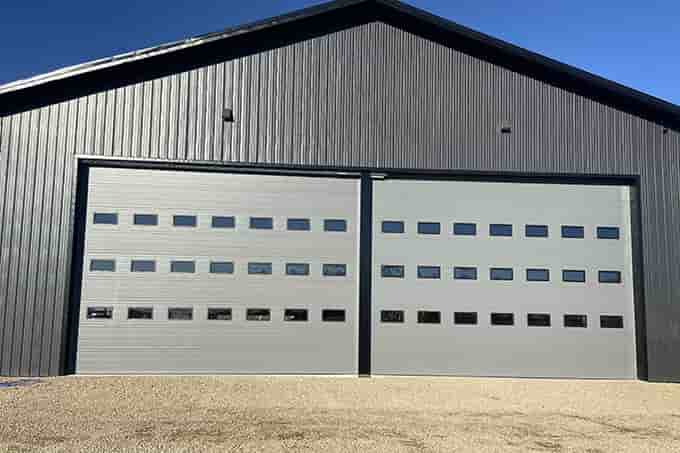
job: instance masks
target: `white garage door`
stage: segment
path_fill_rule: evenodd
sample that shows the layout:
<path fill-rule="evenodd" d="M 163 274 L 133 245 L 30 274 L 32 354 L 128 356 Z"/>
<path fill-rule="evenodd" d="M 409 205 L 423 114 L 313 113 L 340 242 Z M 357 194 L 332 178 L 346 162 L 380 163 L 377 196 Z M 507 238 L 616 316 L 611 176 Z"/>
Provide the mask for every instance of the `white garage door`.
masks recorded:
<path fill-rule="evenodd" d="M 372 370 L 378 374 L 424 374 L 557 377 L 636 378 L 630 207 L 629 187 L 475 182 L 386 180 L 374 182 L 373 297 Z"/>
<path fill-rule="evenodd" d="M 78 373 L 357 373 L 358 237 L 359 181 L 348 179 L 101 168 L 90 169 L 77 364 Z"/>

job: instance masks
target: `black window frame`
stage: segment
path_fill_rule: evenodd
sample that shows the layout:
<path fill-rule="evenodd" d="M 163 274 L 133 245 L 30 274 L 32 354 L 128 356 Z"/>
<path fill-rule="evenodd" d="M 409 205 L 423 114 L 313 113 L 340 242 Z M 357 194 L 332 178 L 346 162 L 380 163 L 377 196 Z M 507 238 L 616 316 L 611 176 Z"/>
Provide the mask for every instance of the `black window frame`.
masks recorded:
<path fill-rule="evenodd" d="M 417 310 L 417 324 L 429 324 L 442 325 L 442 315 L 441 311 L 437 310 Z"/>
<path fill-rule="evenodd" d="M 405 222 L 397 220 L 383 220 L 381 223 L 381 232 L 385 234 L 405 234 Z M 386 230 L 386 226 L 396 226 L 400 227 L 394 231 L 390 231 Z"/>
<path fill-rule="evenodd" d="M 335 263 L 326 263 L 322 265 L 322 276 L 327 277 L 347 277 L 347 264 Z M 342 269 L 342 273 L 328 273 L 328 269 L 334 268 Z"/>
<path fill-rule="evenodd" d="M 561 225 L 560 231 L 561 233 L 561 238 L 570 239 L 585 239 L 585 227 L 580 225 Z M 575 230 L 577 233 L 575 236 L 573 233 Z"/>
<path fill-rule="evenodd" d="M 552 321 L 550 313 L 527 313 L 527 327 L 551 327 Z"/>
<path fill-rule="evenodd" d="M 116 272 L 117 263 L 115 259 L 109 259 L 91 258 L 88 269 L 89 269 L 89 272 Z M 110 266 L 101 267 L 103 264 L 112 265 Z"/>
<path fill-rule="evenodd" d="M 189 214 L 177 214 L 173 216 L 173 224 L 172 222 L 173 227 L 186 228 L 193 228 L 197 227 L 198 223 L 198 216 Z M 187 224 L 183 222 L 188 221 Z"/>
<path fill-rule="evenodd" d="M 342 323 L 346 322 L 347 317 L 345 309 L 322 309 L 322 322 L 335 322 Z M 343 316 L 336 316 L 340 314 Z"/>
<path fill-rule="evenodd" d="M 515 324 L 514 313 L 502 312 L 491 312 L 490 315 L 490 325 L 495 326 L 514 326 Z"/>
<path fill-rule="evenodd" d="M 349 222 L 345 219 L 332 218 L 330 219 L 324 219 L 323 224 L 323 232 L 348 232 L 348 224 Z"/>
<path fill-rule="evenodd" d="M 193 260 L 170 260 L 170 273 L 192 274 L 196 273 L 196 262 Z M 185 266 L 189 266 L 186 269 Z"/>
<path fill-rule="evenodd" d="M 432 236 L 441 235 L 441 222 L 422 221 L 417 222 L 417 234 L 419 235 Z M 432 230 L 427 230 L 431 227 L 436 227 Z"/>
<path fill-rule="evenodd" d="M 620 227 L 616 226 L 597 226 L 596 231 L 596 238 L 602 240 L 620 240 L 621 235 L 620 232 Z M 610 232 L 615 231 L 616 235 L 609 235 L 605 232 Z"/>
<path fill-rule="evenodd" d="M 233 316 L 232 313 L 232 309 L 229 307 L 208 307 L 207 309 L 206 320 L 211 321 L 231 321 Z M 216 314 L 218 311 L 226 313 L 226 317 L 217 317 L 220 316 Z"/>
<path fill-rule="evenodd" d="M 127 313 L 126 320 L 154 320 L 154 311 L 155 311 L 153 307 L 137 306 L 128 306 L 126 315 Z M 135 310 L 139 313 L 149 313 L 151 316 L 131 317 L 130 315 Z"/>
<path fill-rule="evenodd" d="M 286 322 L 309 322 L 309 310 L 301 308 L 284 308 L 284 315 L 283 320 Z M 303 315 L 299 319 L 296 315 L 297 314 Z"/>
<path fill-rule="evenodd" d="M 273 262 L 247 262 L 247 275 L 273 275 Z M 266 271 L 263 272 L 255 271 L 255 269 L 261 267 Z"/>
<path fill-rule="evenodd" d="M 527 268 L 525 272 L 526 282 L 550 282 L 550 269 L 544 268 Z M 532 278 L 532 275 L 540 273 L 545 276 L 545 278 Z"/>
<path fill-rule="evenodd" d="M 562 269 L 562 282 L 569 283 L 585 283 L 587 278 L 586 271 L 581 269 Z M 568 275 L 576 275 L 576 274 L 584 276 L 580 279 L 567 278 Z"/>
<path fill-rule="evenodd" d="M 92 306 L 88 306 L 86 312 L 86 319 L 91 320 L 113 319 L 113 315 L 114 307 L 112 306 L 105 306 L 96 305 Z M 98 315 L 103 312 L 103 316 Z"/>
<path fill-rule="evenodd" d="M 286 227 L 287 231 L 311 231 L 311 218 L 301 218 L 286 218 Z"/>
<path fill-rule="evenodd" d="M 454 266 L 453 273 L 453 279 L 456 280 L 470 281 L 474 281 L 478 280 L 479 275 L 478 274 L 478 268 L 471 266 Z M 465 274 L 459 274 L 459 272 L 467 272 L 472 271 L 474 275 L 472 277 L 460 276 Z"/>
<path fill-rule="evenodd" d="M 478 312 L 454 312 L 454 320 L 453 318 L 454 325 L 478 325 L 479 315 L 478 317 Z"/>
<path fill-rule="evenodd" d="M 134 213 L 133 216 L 133 225 L 138 226 L 158 226 L 159 222 L 159 218 L 158 214 L 142 213 Z"/>
<path fill-rule="evenodd" d="M 617 270 L 598 270 L 598 283 L 605 284 L 622 284 L 622 272 Z M 617 277 L 615 280 L 607 279 L 602 278 L 607 275 L 614 275 Z"/>
<path fill-rule="evenodd" d="M 193 321 L 194 315 L 194 311 L 193 307 L 167 307 L 167 317 L 168 321 Z M 172 317 L 171 313 L 177 313 L 175 314 L 184 313 L 184 314 L 189 313 L 189 318 L 183 317 Z"/>
<path fill-rule="evenodd" d="M 405 321 L 405 310 L 380 310 L 380 322 L 387 324 L 403 324 Z M 388 316 L 392 314 L 396 314 L 396 317 Z"/>
<path fill-rule="evenodd" d="M 286 276 L 297 276 L 301 277 L 310 275 L 310 264 L 308 263 L 285 263 L 285 269 L 284 271 Z M 297 266 L 302 266 L 304 270 L 302 273 L 290 272 L 290 268 L 291 270 Z"/>
<path fill-rule="evenodd" d="M 441 280 L 441 266 L 435 265 L 417 265 L 417 279 L 428 280 Z M 428 272 L 430 271 L 435 271 L 435 273 L 431 275 L 422 272 Z"/>
<path fill-rule="evenodd" d="M 401 279 L 405 278 L 405 265 L 390 265 L 382 264 L 380 270 L 381 278 L 392 278 Z M 399 270 L 400 272 L 399 274 L 389 273 L 385 274 L 387 270 Z"/>
<path fill-rule="evenodd" d="M 563 314 L 563 326 L 566 328 L 588 328 L 587 314 Z M 583 321 L 583 323 L 576 321 Z"/>
<path fill-rule="evenodd" d="M 624 329 L 624 322 L 623 315 L 600 315 L 600 328 L 605 329 Z M 613 325 L 610 323 L 615 323 Z"/>
<path fill-rule="evenodd" d="M 221 274 L 230 275 L 235 273 L 235 263 L 232 261 L 210 261 L 209 272 L 211 274 Z M 229 269 L 225 271 L 217 270 L 222 266 L 225 266 Z"/>
<path fill-rule="evenodd" d="M 514 269 L 512 268 L 500 267 L 491 267 L 489 270 L 489 280 L 492 281 L 514 281 Z M 506 272 L 509 271 L 510 273 L 510 278 L 495 278 L 494 274 L 497 273 Z"/>
<path fill-rule="evenodd" d="M 93 212 L 92 223 L 98 225 L 119 225 L 119 216 L 117 212 Z M 113 219 L 113 221 L 101 221 L 105 219 Z"/>
<path fill-rule="evenodd" d="M 530 238 L 549 238 L 549 225 L 527 224 L 525 226 L 525 237 Z"/>
<path fill-rule="evenodd" d="M 273 217 L 268 217 L 250 216 L 249 219 L 249 229 L 254 230 L 262 230 L 269 231 L 274 229 L 274 221 Z"/>
<path fill-rule="evenodd" d="M 271 309 L 267 308 L 246 308 L 246 321 L 267 322 L 271 321 Z"/>
<path fill-rule="evenodd" d="M 489 224 L 489 237 L 513 237 L 514 233 L 514 228 L 512 224 L 507 224 L 500 223 L 496 224 Z M 509 228 L 509 234 L 507 233 Z"/>
<path fill-rule="evenodd" d="M 236 216 L 211 216 L 211 228 L 220 229 L 235 229 L 236 225 Z"/>
<path fill-rule="evenodd" d="M 156 260 L 150 259 L 134 259 L 130 261 L 130 272 L 137 273 L 153 273 L 157 271 L 157 265 Z M 135 269 L 135 265 L 144 267 L 141 269 Z M 149 265 L 150 263 L 152 268 L 148 269 L 145 266 Z"/>
<path fill-rule="evenodd" d="M 452 234 L 456 236 L 471 236 L 469 237 L 477 236 L 477 224 L 470 222 L 454 222 L 452 229 Z M 465 228 L 470 228 L 471 226 L 471 231 L 465 231 Z"/>

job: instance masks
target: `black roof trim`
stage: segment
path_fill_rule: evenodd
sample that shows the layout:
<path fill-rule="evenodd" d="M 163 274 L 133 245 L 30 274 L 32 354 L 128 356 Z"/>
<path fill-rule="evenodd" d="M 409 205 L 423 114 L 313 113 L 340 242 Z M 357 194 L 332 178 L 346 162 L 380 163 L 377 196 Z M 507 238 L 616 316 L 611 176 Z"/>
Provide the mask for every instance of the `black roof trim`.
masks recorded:
<path fill-rule="evenodd" d="M 227 60 L 311 38 L 370 22 L 380 21 L 506 68 L 673 129 L 680 131 L 680 106 L 668 102 L 470 29 L 395 0 L 339 0 L 261 21 L 194 38 L 75 66 L 25 80 L 0 86 L 0 115 L 6 115 L 66 100 Z"/>

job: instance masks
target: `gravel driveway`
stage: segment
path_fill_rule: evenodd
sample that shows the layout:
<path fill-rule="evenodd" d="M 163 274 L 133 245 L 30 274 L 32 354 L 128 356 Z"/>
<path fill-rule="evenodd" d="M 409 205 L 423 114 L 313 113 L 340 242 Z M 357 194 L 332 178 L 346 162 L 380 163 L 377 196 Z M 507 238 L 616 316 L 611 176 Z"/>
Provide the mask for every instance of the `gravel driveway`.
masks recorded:
<path fill-rule="evenodd" d="M 251 452 L 309 451 L 338 452 L 461 452 L 478 451 L 611 452 L 680 451 L 680 385 L 619 381 L 583 381 L 435 378 L 218 377 L 63 377 L 43 379 L 35 385 L 0 389 L 0 451 L 180 451 Z"/>

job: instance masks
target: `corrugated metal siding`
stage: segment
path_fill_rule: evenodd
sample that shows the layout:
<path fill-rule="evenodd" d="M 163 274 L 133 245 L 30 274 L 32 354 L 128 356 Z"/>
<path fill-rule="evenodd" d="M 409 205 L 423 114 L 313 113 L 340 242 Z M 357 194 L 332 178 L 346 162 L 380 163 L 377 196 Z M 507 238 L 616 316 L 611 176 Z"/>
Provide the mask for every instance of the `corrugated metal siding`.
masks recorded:
<path fill-rule="evenodd" d="M 672 131 L 664 135 L 660 126 L 442 46 L 381 23 L 373 23 L 293 45 L 3 118 L 0 127 L 0 171 L 3 185 L 0 272 L 0 374 L 56 374 L 59 370 L 63 312 L 67 294 L 71 205 L 74 200 L 74 154 L 203 161 L 401 168 L 641 175 L 641 186 L 650 379 L 680 380 L 680 363 L 674 358 L 680 348 L 680 213 L 680 134 Z M 220 117 L 223 107 L 234 108 L 236 122 L 224 123 Z M 512 126 L 513 134 L 503 136 L 497 132 L 502 125 Z"/>

